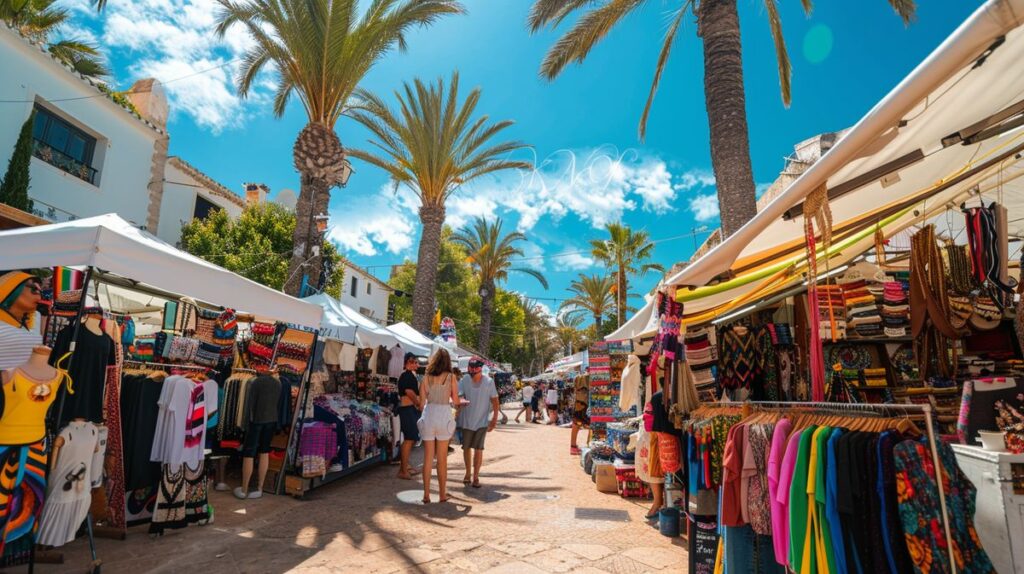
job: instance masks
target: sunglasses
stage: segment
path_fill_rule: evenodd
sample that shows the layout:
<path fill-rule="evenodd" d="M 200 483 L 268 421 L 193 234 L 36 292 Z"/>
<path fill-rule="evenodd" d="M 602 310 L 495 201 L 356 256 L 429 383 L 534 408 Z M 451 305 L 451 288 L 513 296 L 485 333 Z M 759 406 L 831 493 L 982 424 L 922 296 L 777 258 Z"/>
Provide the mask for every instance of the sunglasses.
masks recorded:
<path fill-rule="evenodd" d="M 74 483 L 83 480 L 86 470 L 85 466 L 81 466 L 77 471 L 69 473 L 65 476 L 65 481 L 62 487 L 64 491 L 70 491 Z"/>

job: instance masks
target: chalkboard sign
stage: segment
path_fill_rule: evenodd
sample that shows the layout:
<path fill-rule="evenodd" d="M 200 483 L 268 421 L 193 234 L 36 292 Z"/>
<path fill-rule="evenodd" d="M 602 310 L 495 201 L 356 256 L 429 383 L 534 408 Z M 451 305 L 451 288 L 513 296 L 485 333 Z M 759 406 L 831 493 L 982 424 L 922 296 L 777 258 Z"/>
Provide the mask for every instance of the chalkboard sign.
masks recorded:
<path fill-rule="evenodd" d="M 691 516 L 689 525 L 690 529 L 689 544 L 689 574 L 713 574 L 719 538 L 717 516 Z"/>

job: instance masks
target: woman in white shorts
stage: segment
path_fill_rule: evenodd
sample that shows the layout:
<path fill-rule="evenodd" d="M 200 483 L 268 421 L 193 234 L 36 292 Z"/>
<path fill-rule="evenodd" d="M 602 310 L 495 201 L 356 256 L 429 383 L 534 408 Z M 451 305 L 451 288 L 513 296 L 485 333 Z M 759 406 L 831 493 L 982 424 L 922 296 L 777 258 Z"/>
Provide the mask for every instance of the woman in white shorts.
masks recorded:
<path fill-rule="evenodd" d="M 448 445 L 456 426 L 451 407 L 459 404 L 457 381 L 452 373 L 451 360 L 447 351 L 440 349 L 432 356 L 426 368 L 426 374 L 420 388 L 421 404 L 425 405 L 418 423 L 421 438 L 425 448 L 425 459 L 423 472 L 424 482 L 424 492 L 423 503 L 430 503 L 431 464 L 436 455 L 440 502 L 446 502 L 449 498 L 446 491 L 447 481 L 447 465 Z"/>

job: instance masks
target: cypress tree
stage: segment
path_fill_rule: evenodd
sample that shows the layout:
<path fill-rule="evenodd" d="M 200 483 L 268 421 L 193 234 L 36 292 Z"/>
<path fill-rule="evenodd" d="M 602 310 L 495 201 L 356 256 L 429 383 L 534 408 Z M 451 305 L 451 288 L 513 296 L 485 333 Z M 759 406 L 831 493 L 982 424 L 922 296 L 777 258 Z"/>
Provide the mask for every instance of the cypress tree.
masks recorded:
<path fill-rule="evenodd" d="M 32 154 L 32 134 L 35 112 L 33 111 L 23 125 L 18 138 L 5 175 L 0 186 L 0 202 L 30 213 L 34 203 L 27 197 L 30 184 L 30 166 Z"/>

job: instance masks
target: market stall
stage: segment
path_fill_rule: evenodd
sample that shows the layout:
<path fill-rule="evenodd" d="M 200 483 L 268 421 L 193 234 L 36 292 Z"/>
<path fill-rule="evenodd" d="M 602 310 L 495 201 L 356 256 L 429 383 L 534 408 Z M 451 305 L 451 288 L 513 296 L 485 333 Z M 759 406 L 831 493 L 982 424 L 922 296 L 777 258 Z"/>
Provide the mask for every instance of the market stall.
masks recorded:
<path fill-rule="evenodd" d="M 293 443 L 298 448 L 290 460 L 296 461 L 285 481 L 285 492 L 297 496 L 393 456 L 393 449 L 399 438 L 396 425 L 398 398 L 396 382 L 403 369 L 403 358 L 407 352 L 426 357 L 433 351 L 430 345 L 422 345 L 379 325 L 324 293 L 303 300 L 323 307 L 324 312 L 319 331 L 320 342 L 308 384 L 299 391 L 299 423 L 295 426 Z"/>
<path fill-rule="evenodd" d="M 1003 492 L 980 493 L 993 486 L 964 482 L 957 463 L 984 458 L 950 449 L 948 442 L 976 442 L 979 430 L 994 431 L 1006 448 L 1019 448 L 1024 411 L 1009 398 L 1020 396 L 1024 362 L 1021 352 L 1018 264 L 1024 217 L 1023 75 L 1013 73 L 1024 53 L 1021 1 L 987 2 L 910 75 L 829 150 L 789 182 L 747 225 L 666 281 L 653 304 L 658 326 L 649 359 L 653 389 L 665 389 L 660 401 L 653 401 L 651 434 L 636 447 L 637 469 L 645 468 L 653 481 L 685 487 L 681 505 L 689 519 L 691 571 L 712 570 L 718 556 L 734 563 L 746 553 L 772 558 L 751 566 L 751 571 L 805 570 L 807 549 L 777 543 L 779 528 L 801 533 L 815 527 L 805 517 L 768 504 L 769 490 L 741 491 L 756 480 L 773 489 L 782 455 L 813 458 L 816 477 L 798 468 L 792 483 L 778 486 L 801 496 L 817 487 L 840 504 L 816 524 L 829 524 L 831 539 L 845 546 L 843 559 L 871 571 L 909 571 L 927 566 L 953 572 L 966 566 L 992 572 L 992 562 L 1006 565 L 1017 551 L 1004 525 L 974 529 L 974 487 L 986 500 L 1011 501 Z M 809 550 L 820 570 L 833 571 L 833 558 Z M 638 315 L 625 336 L 634 337 L 653 321 Z M 857 469 L 852 483 L 829 484 L 831 473 L 849 477 L 850 468 Z M 753 517 L 739 511 L 748 501 L 766 510 Z M 910 527 L 909 515 L 933 526 L 928 532 Z M 897 489 L 914 488 L 914 497 L 897 497 Z M 882 538 L 861 540 L 864 532 L 881 532 Z M 869 444 L 846 445 L 845 434 Z M 954 547 L 964 562 L 950 560 Z M 936 480 L 939 468 L 950 480 Z"/>
<path fill-rule="evenodd" d="M 42 326 L 24 322 L 12 336 L 35 336 L 54 348 L 37 347 L 32 352 L 44 361 L 37 371 L 57 373 L 52 383 L 34 387 L 47 395 L 44 405 L 55 404 L 47 423 L 42 417 L 34 422 L 42 432 L 57 439 L 5 451 L 24 449 L 47 470 L 39 476 L 26 472 L 10 486 L 16 497 L 27 488 L 36 493 L 21 506 L 5 506 L 6 511 L 39 512 L 38 539 L 29 538 L 4 547 L 4 565 L 36 560 L 34 541 L 57 547 L 73 540 L 84 520 L 91 540 L 94 518 L 108 527 L 108 534 L 123 538 L 127 525 L 145 522 L 153 534 L 206 521 L 210 515 L 206 463 L 209 447 L 218 443 L 218 417 L 225 418 L 229 411 L 219 396 L 247 352 L 239 324 L 269 324 L 270 366 L 301 379 L 306 370 L 302 343 L 313 338 L 289 334 L 319 325 L 321 309 L 255 283 L 180 251 L 112 214 L 65 223 L 0 232 L 0 252 L 4 253 L 4 267 L 20 269 L 55 269 L 44 288 L 51 304 Z M 133 312 L 156 335 L 150 340 L 135 337 Z M 27 274 L 8 274 L 14 289 L 25 288 Z M 74 478 L 70 485 L 48 480 L 53 473 Z M 29 463 L 9 459 L 9 471 Z M 19 364 L 19 357 L 0 357 L 5 364 Z M 277 390 L 283 388 L 279 379 L 271 378 Z"/>

